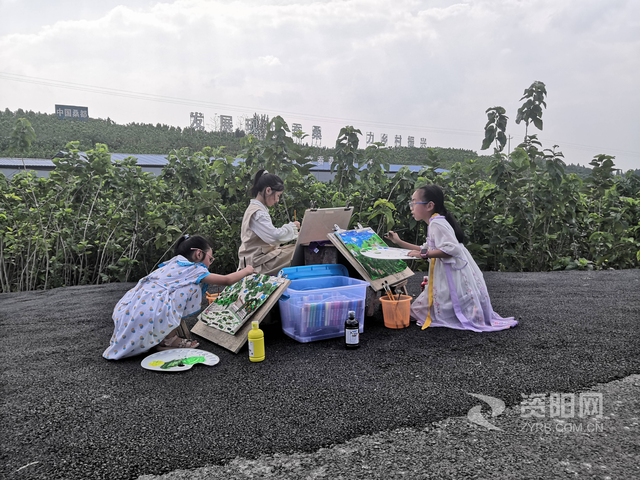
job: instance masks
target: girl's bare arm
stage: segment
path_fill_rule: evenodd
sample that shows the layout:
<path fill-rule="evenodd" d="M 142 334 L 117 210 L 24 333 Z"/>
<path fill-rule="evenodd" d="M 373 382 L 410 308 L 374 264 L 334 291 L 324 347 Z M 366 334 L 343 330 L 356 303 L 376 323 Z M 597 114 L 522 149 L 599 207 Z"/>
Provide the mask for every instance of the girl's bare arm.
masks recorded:
<path fill-rule="evenodd" d="M 390 240 L 397 245 L 403 248 L 410 250 L 415 250 L 420 251 L 421 247 L 417 245 L 411 244 L 405 241 L 401 240 L 397 233 L 393 231 L 389 231 L 385 237 Z"/>
<path fill-rule="evenodd" d="M 252 266 L 248 266 L 243 269 L 232 273 L 227 275 L 210 274 L 203 279 L 201 281 L 207 284 L 222 285 L 226 286 L 231 285 L 236 283 L 248 275 L 252 274 L 254 270 Z"/>
<path fill-rule="evenodd" d="M 452 256 L 443 251 L 438 249 L 431 249 L 433 250 L 428 250 L 428 258 L 448 258 Z M 421 258 L 421 254 L 420 250 L 416 251 L 410 252 L 407 254 L 412 257 Z"/>

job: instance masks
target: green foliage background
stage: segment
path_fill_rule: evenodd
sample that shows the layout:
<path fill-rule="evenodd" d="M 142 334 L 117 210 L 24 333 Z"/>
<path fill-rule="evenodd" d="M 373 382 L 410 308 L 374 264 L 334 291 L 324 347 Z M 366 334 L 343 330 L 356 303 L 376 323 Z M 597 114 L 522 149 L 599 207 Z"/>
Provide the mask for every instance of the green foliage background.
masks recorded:
<path fill-rule="evenodd" d="M 380 234 L 393 228 L 406 240 L 420 245 L 425 240 L 426 224 L 415 224 L 407 204 L 415 188 L 431 182 L 444 187 L 448 209 L 456 215 L 467 235 L 467 246 L 482 269 L 508 271 L 542 271 L 564 269 L 638 268 L 640 264 L 640 177 L 630 172 L 616 176 L 613 158 L 602 154 L 592 160 L 592 168 L 584 179 L 566 171 L 557 157 L 531 158 L 525 150 L 516 148 L 509 161 L 497 154 L 485 161 L 467 160 L 453 164 L 448 173 L 438 174 L 429 166 L 416 173 L 404 168 L 390 178 L 382 170 L 389 164 L 392 151 L 373 144 L 363 150 L 358 148 L 359 130 L 345 126 L 337 138 L 332 167 L 338 174 L 334 182 L 321 183 L 308 173 L 310 148 L 295 143 L 283 118 L 273 117 L 264 141 L 248 136 L 241 138 L 237 153 L 247 160 L 234 167 L 235 154 L 219 147 L 175 148 L 160 176 L 143 173 L 133 158 L 113 163 L 106 145 L 98 142 L 90 149 L 76 141 L 65 145 L 66 157 L 55 159 L 56 168 L 48 178 L 37 178 L 28 171 L 9 179 L 0 175 L 0 282 L 3 292 L 137 280 L 172 255 L 173 242 L 185 232 L 210 237 L 216 259 L 211 270 L 223 274 L 236 270 L 242 216 L 248 202 L 248 189 L 255 171 L 263 167 L 285 179 L 286 188 L 283 201 L 272 209 L 274 224 L 279 225 L 305 210 L 313 200 L 320 207 L 341 206 L 348 202 L 355 207 L 352 222 L 370 226 Z M 436 150 L 427 149 L 425 153 L 433 167 L 445 164 Z M 358 173 L 355 164 L 369 166 Z M 78 154 L 87 149 L 88 161 Z M 35 128 L 38 137 L 42 142 L 43 132 Z M 426 268 L 420 262 L 413 269 Z"/>

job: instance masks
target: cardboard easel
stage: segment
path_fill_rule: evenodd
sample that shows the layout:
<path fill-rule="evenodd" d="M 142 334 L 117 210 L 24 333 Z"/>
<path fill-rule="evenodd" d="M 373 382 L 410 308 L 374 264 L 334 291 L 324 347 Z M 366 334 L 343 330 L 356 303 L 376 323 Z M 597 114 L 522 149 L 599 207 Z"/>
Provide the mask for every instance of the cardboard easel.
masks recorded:
<path fill-rule="evenodd" d="M 327 241 L 327 235 L 334 230 L 334 226 L 337 225 L 343 229 L 347 229 L 353 212 L 353 207 L 347 206 L 346 207 L 324 208 L 311 208 L 306 210 L 302 219 L 301 226 L 297 240 L 293 258 L 290 266 L 302 266 L 305 264 L 304 259 L 304 248 L 313 242 Z"/>
<path fill-rule="evenodd" d="M 328 233 L 328 238 L 331 242 L 346 259 L 364 280 L 370 283 L 370 288 L 375 292 L 374 300 L 367 305 L 367 316 L 372 316 L 375 309 L 378 293 L 386 288 L 402 289 L 405 295 L 409 295 L 406 289 L 408 278 L 414 275 L 414 272 L 408 267 L 401 272 L 384 277 L 379 279 L 373 280 L 342 242 L 334 233 Z"/>
<path fill-rule="evenodd" d="M 228 333 L 213 327 L 207 325 L 199 319 L 192 329 L 191 332 L 208 340 L 236 354 L 244 345 L 248 339 L 248 334 L 252 327 L 252 321 L 262 322 L 266 316 L 285 291 L 291 282 L 290 280 L 285 280 L 269 297 L 267 301 L 252 315 L 234 335 Z"/>

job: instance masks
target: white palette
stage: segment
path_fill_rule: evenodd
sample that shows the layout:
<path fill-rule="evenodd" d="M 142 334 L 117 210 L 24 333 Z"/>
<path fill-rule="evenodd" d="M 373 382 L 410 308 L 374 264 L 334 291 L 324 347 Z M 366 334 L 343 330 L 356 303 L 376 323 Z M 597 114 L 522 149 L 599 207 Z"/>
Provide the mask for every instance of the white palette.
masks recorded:
<path fill-rule="evenodd" d="M 204 357 L 204 362 L 196 363 L 211 366 L 216 365 L 220 361 L 219 357 L 209 352 L 199 349 L 179 348 L 158 352 L 148 356 L 141 362 L 141 366 L 146 369 L 163 372 L 178 372 L 188 370 L 192 368 L 194 364 L 183 365 L 162 369 L 162 365 L 175 360 L 186 359 L 190 357 Z"/>
<path fill-rule="evenodd" d="M 407 254 L 413 250 L 390 247 L 388 248 L 383 248 L 371 250 L 361 251 L 360 253 L 364 256 L 371 258 L 375 258 L 385 260 L 415 260 L 417 257 L 412 257 Z"/>

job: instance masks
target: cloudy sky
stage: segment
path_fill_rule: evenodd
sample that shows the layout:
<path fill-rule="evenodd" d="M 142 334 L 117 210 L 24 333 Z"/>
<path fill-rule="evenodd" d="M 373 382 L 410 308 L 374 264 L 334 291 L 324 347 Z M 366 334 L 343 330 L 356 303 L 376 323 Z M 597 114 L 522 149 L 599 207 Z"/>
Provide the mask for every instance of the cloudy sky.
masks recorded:
<path fill-rule="evenodd" d="M 514 148 L 524 137 L 524 124 L 514 124 L 523 91 L 535 81 L 545 82 L 548 93 L 543 132 L 536 132 L 546 149 L 558 144 L 567 162 L 587 165 L 594 155 L 605 153 L 616 157 L 615 164 L 623 170 L 640 167 L 640 0 L 333 0 L 317 1 L 125 0 L 0 0 L 0 107 L 54 113 L 54 104 L 88 106 L 90 117 L 109 118 L 119 123 L 139 122 L 189 126 L 191 111 L 203 112 L 207 128 L 213 127 L 215 115 L 232 115 L 235 125 L 254 112 L 283 116 L 288 123 L 302 123 L 302 130 L 310 134 L 314 125 L 322 128 L 322 145 L 333 145 L 341 126 L 353 125 L 364 133 L 372 132 L 376 141 L 385 133 L 392 145 L 397 134 L 405 147 L 409 136 L 427 139 L 427 145 L 481 150 L 487 107 L 504 106 L 510 119 L 507 130 Z"/>

